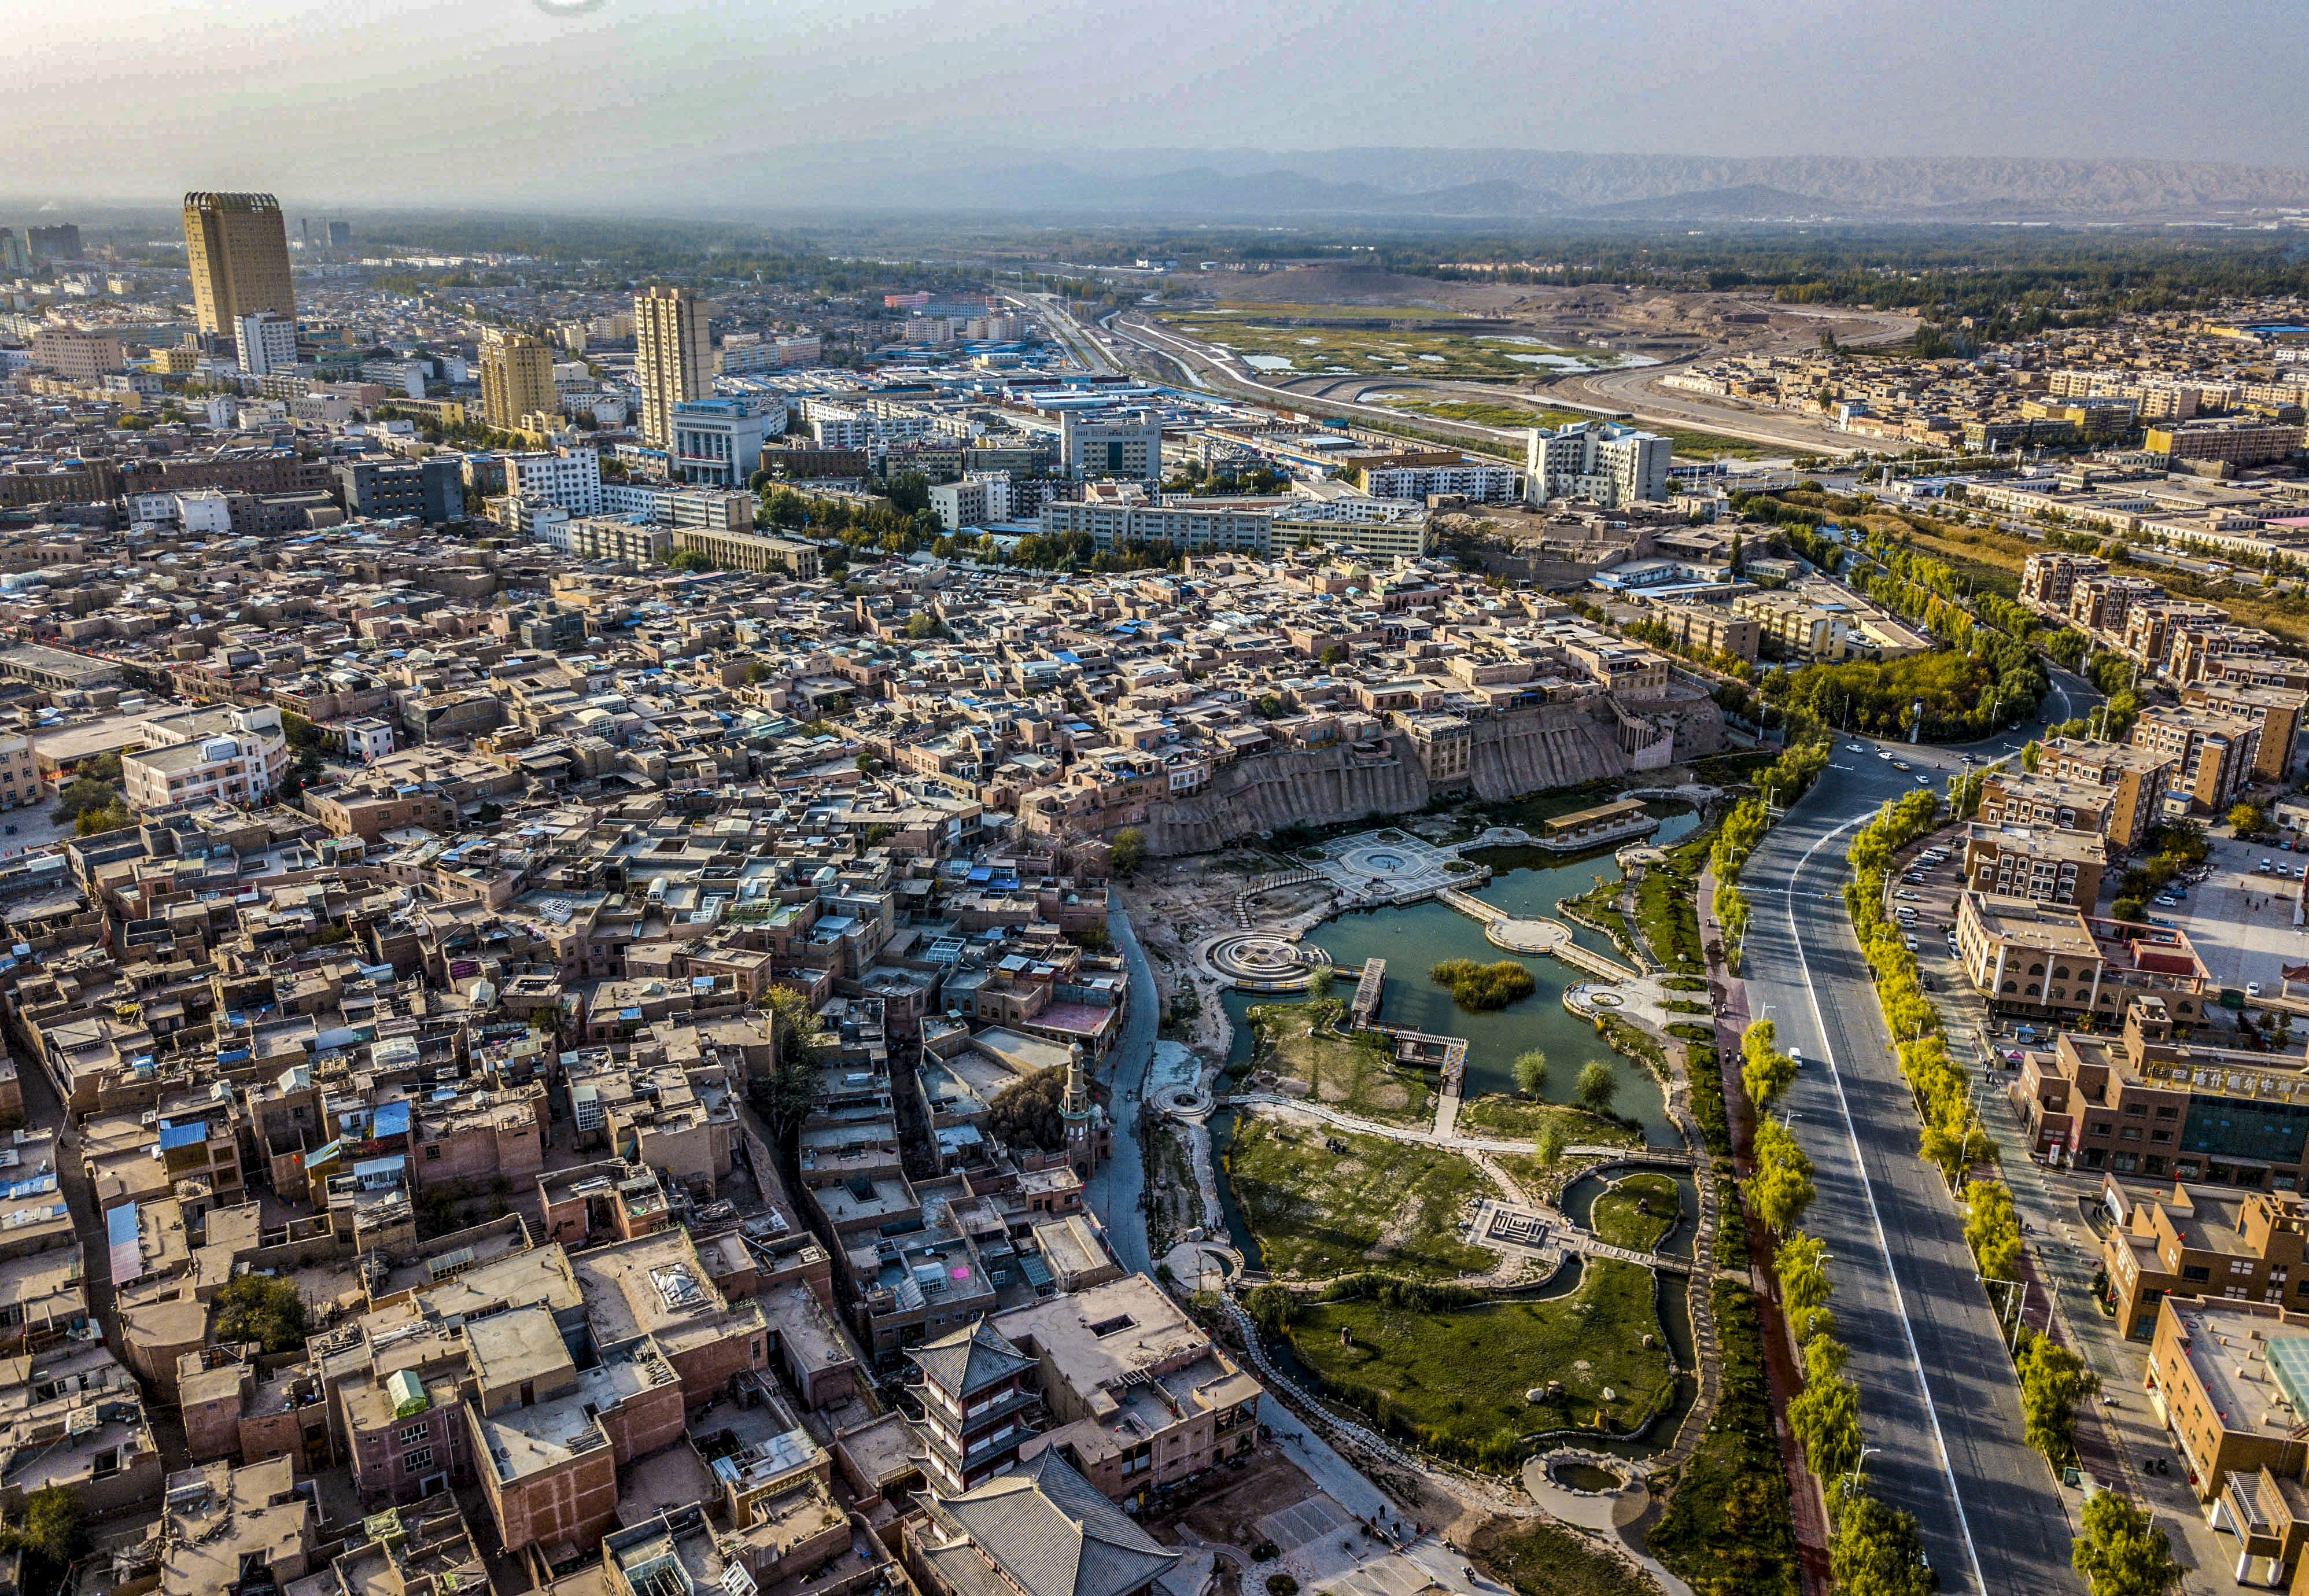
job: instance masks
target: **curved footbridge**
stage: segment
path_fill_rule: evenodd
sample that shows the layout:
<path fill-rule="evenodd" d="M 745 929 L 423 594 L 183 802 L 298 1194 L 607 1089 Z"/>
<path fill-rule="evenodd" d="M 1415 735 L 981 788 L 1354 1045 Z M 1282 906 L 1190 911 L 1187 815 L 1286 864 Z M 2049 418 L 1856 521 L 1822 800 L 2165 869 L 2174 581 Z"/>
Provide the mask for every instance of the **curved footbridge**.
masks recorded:
<path fill-rule="evenodd" d="M 1636 980 L 1639 973 L 1575 942 L 1570 927 L 1555 920 L 1514 917 L 1483 899 L 1449 887 L 1437 894 L 1441 902 L 1482 924 L 1488 941 L 1509 952 L 1553 957 L 1610 982 Z"/>

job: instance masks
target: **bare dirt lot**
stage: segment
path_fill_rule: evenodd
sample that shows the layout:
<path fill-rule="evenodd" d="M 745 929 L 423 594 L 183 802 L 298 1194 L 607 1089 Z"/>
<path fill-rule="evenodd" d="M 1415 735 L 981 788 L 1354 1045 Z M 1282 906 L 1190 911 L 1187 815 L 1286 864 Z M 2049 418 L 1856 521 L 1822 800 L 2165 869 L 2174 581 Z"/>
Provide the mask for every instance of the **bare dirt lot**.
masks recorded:
<path fill-rule="evenodd" d="M 1149 1514 L 1145 1524 L 1158 1538 L 1176 1545 L 1185 1539 L 1177 1532 L 1183 1530 L 1204 1543 L 1233 1547 L 1248 1555 L 1261 1538 L 1258 1520 L 1317 1495 L 1316 1484 L 1279 1450 L 1267 1446 L 1257 1449 L 1242 1470 L 1225 1473 L 1217 1483 L 1173 1513 L 1159 1510 Z"/>

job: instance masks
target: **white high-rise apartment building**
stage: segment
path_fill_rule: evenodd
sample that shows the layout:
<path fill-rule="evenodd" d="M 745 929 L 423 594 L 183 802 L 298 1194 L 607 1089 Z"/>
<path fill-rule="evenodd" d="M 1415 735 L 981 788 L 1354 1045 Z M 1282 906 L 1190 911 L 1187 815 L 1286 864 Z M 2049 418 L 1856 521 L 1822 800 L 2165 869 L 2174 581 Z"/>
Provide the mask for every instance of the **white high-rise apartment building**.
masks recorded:
<path fill-rule="evenodd" d="M 599 454 L 591 448 L 580 447 L 564 451 L 515 454 L 506 456 L 507 495 L 520 500 L 534 500 L 557 506 L 576 516 L 592 516 L 602 513 L 602 491 Z"/>
<path fill-rule="evenodd" d="M 1669 438 L 1626 426 L 1598 421 L 1570 423 L 1553 431 L 1535 428 L 1526 436 L 1526 499 L 1535 506 L 1555 498 L 1591 498 L 1612 508 L 1643 501 L 1664 502 L 1667 499 L 1673 446 Z"/>
<path fill-rule="evenodd" d="M 267 310 L 240 318 L 234 325 L 235 343 L 243 371 L 253 377 L 295 370 L 297 363 L 296 325 L 293 318 Z"/>

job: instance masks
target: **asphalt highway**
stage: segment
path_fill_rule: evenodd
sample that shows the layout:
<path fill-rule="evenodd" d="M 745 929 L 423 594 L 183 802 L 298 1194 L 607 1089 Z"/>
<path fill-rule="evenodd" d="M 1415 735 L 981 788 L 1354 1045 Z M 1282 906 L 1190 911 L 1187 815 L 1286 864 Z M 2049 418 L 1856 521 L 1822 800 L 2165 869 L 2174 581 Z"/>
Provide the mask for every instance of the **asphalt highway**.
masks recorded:
<path fill-rule="evenodd" d="M 2024 1445 L 2018 1386 L 1998 1323 L 1964 1242 L 1962 1207 L 1916 1151 L 1920 1126 L 1842 901 L 1851 837 L 1884 802 L 1969 768 L 1958 751 L 1843 736 L 1822 778 L 1768 837 L 1743 873 L 1751 916 L 1743 959 L 1751 1013 L 1774 1021 L 1781 1048 L 1800 1047 L 1805 1063 L 1781 1108 L 1814 1166 L 1818 1196 L 1803 1224 L 1829 1247 L 1837 1335 L 1851 1350 L 1848 1372 L 1860 1389 L 1869 1487 L 1881 1500 L 1916 1514 L 1943 1591 L 1993 1593 L 2083 1592 L 2070 1563 L 2072 1526 L 2044 1462 Z M 2047 721 L 2071 717 L 2097 700 L 2079 679 L 2058 674 L 2042 720 L 1969 750 L 1983 762 L 2014 752 Z"/>

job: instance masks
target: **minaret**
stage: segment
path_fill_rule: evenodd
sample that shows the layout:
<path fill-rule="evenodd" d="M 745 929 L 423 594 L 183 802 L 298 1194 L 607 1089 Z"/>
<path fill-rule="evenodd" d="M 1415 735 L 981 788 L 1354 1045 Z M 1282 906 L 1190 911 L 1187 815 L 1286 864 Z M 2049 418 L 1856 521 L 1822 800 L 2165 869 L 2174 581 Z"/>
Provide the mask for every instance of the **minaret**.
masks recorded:
<path fill-rule="evenodd" d="M 1094 1170 L 1097 1155 L 1094 1108 L 1090 1099 L 1085 1065 L 1085 1050 L 1078 1041 L 1070 1046 L 1062 1115 L 1065 1147 L 1069 1160 L 1082 1178 L 1088 1181 Z"/>

